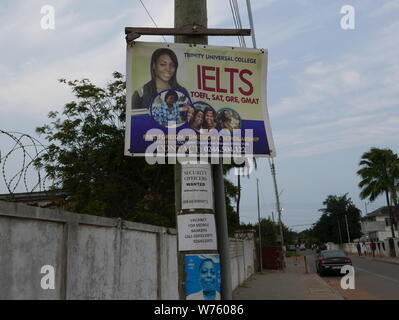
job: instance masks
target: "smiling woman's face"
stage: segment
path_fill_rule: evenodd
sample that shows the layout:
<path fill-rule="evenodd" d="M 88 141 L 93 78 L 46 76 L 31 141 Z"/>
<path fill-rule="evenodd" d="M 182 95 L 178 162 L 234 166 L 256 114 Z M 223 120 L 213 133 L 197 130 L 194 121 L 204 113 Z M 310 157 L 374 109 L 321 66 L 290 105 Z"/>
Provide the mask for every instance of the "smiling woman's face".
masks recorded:
<path fill-rule="evenodd" d="M 174 62 L 172 60 L 168 54 L 163 54 L 158 57 L 158 58 L 155 63 L 154 62 L 153 68 L 156 78 L 165 82 L 168 82 L 174 75 L 176 71 L 176 67 Z"/>
<path fill-rule="evenodd" d="M 205 120 L 208 125 L 212 125 L 214 122 L 214 115 L 212 111 L 207 111 L 205 114 Z"/>
<path fill-rule="evenodd" d="M 194 124 L 194 126 L 198 127 L 202 125 L 203 119 L 203 113 L 204 112 L 200 111 L 195 115 Z"/>

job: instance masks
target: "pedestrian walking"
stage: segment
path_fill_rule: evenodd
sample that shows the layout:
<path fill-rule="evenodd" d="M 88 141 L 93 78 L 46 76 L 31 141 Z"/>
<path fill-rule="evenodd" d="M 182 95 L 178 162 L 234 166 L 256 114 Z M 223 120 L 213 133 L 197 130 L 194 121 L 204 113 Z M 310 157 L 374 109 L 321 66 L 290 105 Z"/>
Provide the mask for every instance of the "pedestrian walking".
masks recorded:
<path fill-rule="evenodd" d="M 361 256 L 362 256 L 361 250 L 361 246 L 360 243 L 357 243 L 356 248 L 357 246 L 358 255 Z"/>
<path fill-rule="evenodd" d="M 372 253 L 373 257 L 375 257 L 375 255 L 376 245 L 374 241 L 372 242 L 371 242 L 370 246 Z"/>

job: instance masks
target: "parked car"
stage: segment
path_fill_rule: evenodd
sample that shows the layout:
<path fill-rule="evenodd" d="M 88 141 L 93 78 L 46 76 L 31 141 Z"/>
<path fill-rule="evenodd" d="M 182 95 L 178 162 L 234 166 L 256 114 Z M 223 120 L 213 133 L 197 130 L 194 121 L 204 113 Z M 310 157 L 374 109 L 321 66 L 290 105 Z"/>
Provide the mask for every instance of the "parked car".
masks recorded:
<path fill-rule="evenodd" d="M 323 250 L 317 255 L 316 260 L 316 268 L 317 272 L 320 276 L 324 276 L 328 273 L 336 273 L 340 274 L 341 268 L 345 265 L 353 265 L 351 260 L 344 251 L 340 250 Z"/>
<path fill-rule="evenodd" d="M 305 244 L 301 244 L 299 248 L 300 251 L 305 251 L 306 249 L 306 248 Z"/>
<path fill-rule="evenodd" d="M 289 245 L 288 247 L 288 251 L 296 251 L 296 246 L 294 245 Z"/>

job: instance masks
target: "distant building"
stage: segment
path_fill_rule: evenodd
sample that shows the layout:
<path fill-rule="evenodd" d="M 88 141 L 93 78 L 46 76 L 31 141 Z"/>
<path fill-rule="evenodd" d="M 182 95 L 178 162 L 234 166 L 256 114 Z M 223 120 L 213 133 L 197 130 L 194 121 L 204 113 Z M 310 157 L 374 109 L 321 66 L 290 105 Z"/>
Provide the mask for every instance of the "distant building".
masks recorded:
<path fill-rule="evenodd" d="M 66 192 L 60 191 L 43 191 L 39 192 L 18 193 L 8 194 L 0 194 L 0 201 L 5 201 L 23 203 L 28 205 L 46 208 L 52 208 L 50 209 L 58 208 L 62 208 L 59 203 L 65 203 L 67 196 Z"/>
<path fill-rule="evenodd" d="M 383 241 L 388 238 L 392 236 L 390 219 L 389 212 L 389 208 L 386 206 L 378 209 L 372 212 L 361 218 L 361 229 L 363 236 L 359 239 L 362 241 Z M 398 221 L 399 217 L 399 206 L 393 207 L 392 208 L 395 220 Z M 394 222 L 394 230 L 396 239 L 399 236 L 397 226 Z"/>

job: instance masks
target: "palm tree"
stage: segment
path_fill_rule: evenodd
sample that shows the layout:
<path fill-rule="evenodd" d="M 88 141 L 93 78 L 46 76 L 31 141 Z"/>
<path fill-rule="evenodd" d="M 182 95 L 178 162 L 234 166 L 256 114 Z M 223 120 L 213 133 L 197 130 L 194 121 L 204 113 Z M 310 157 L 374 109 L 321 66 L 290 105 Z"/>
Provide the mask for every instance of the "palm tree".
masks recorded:
<path fill-rule="evenodd" d="M 394 219 L 391 204 L 391 200 L 396 205 L 398 198 L 397 194 L 399 183 L 398 185 L 399 177 L 399 159 L 397 154 L 393 153 L 393 151 L 389 149 L 385 149 L 371 148 L 370 151 L 364 153 L 358 165 L 363 167 L 356 172 L 362 179 L 358 186 L 362 189 L 359 198 L 364 199 L 368 198 L 370 201 L 374 201 L 378 196 L 385 193 L 387 204 L 389 210 L 392 238 L 395 238 L 394 227 Z"/>

